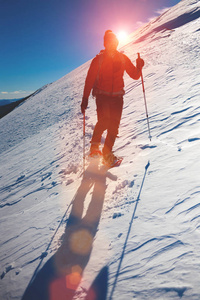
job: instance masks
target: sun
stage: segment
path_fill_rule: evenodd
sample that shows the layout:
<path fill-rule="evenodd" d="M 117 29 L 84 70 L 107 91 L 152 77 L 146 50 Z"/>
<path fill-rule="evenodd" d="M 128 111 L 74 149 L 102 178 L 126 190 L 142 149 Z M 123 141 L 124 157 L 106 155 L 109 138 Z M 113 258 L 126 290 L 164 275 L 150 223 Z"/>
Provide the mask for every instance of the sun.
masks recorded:
<path fill-rule="evenodd" d="M 122 30 L 117 33 L 117 37 L 119 41 L 119 42 L 123 42 L 126 41 L 126 40 L 128 36 L 127 32 Z"/>

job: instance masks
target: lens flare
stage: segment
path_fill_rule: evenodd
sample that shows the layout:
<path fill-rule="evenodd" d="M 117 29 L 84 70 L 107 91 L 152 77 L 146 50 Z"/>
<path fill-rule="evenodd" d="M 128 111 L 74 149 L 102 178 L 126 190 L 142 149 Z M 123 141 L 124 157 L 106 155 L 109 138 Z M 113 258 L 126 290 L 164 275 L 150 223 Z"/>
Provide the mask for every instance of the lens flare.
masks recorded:
<path fill-rule="evenodd" d="M 81 268 L 79 265 L 76 265 L 72 267 L 72 272 L 66 276 L 66 284 L 67 288 L 72 290 L 76 290 L 76 289 L 79 284 L 81 280 L 82 269 Z"/>
<path fill-rule="evenodd" d="M 81 229 L 76 231 L 71 235 L 70 242 L 70 248 L 73 253 L 80 255 L 88 255 L 90 252 L 92 248 L 93 237 L 92 236 L 88 230 L 84 229 Z"/>

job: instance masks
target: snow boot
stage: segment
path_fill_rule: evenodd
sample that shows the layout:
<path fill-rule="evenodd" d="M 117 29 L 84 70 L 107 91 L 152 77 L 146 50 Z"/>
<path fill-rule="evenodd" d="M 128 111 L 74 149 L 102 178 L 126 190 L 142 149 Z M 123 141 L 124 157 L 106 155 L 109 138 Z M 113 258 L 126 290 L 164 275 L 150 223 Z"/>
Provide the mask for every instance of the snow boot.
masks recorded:
<path fill-rule="evenodd" d="M 90 152 L 89 157 L 94 158 L 98 158 L 102 156 L 102 153 L 99 149 L 99 144 L 92 144 L 90 150 Z"/>

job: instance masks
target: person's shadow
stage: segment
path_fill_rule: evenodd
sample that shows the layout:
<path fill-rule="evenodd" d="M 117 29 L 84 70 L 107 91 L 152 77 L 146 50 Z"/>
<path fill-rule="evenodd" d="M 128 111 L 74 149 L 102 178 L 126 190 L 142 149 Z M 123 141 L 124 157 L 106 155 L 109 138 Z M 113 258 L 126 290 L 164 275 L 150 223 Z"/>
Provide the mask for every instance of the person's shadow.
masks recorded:
<path fill-rule="evenodd" d="M 99 160 L 94 158 L 90 163 L 83 175 L 83 179 L 79 188 L 78 189 L 73 202 L 71 212 L 66 225 L 65 232 L 62 238 L 62 244 L 58 250 L 46 263 L 29 284 L 21 300 L 69 300 L 73 298 L 81 280 L 85 268 L 90 258 L 93 244 L 93 240 L 97 230 L 100 219 L 104 201 L 106 188 L 106 176 L 113 180 L 118 179 L 114 176 L 103 167 L 99 167 Z M 83 218 L 84 206 L 84 201 L 88 193 L 93 186 L 93 190 L 91 200 L 88 206 L 85 216 Z M 96 295 L 96 298 L 93 294 L 93 299 L 106 299 L 106 295 L 100 298 Z M 105 295 L 107 282 L 104 282 Z"/>

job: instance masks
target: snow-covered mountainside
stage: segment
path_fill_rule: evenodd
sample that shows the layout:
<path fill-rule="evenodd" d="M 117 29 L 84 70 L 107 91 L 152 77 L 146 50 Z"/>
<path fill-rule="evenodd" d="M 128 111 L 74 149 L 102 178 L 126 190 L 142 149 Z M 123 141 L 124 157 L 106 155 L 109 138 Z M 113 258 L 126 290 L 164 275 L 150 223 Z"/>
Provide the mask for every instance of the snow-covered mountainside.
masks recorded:
<path fill-rule="evenodd" d="M 0 120 L 0 158 L 1 162 L 0 179 L 1 183 L 0 216 L 0 300 L 37 299 L 104 299 L 115 300 L 138 299 L 181 299 L 195 300 L 200 299 L 199 273 L 200 263 L 200 150 L 200 54 L 200 2 L 196 0 L 183 0 L 178 4 L 132 34 L 128 43 L 121 49 L 134 63 L 138 52 L 145 61 L 143 72 L 152 138 L 149 142 L 141 80 L 135 81 L 125 75 L 126 93 L 124 99 L 124 108 L 119 135 L 115 145 L 115 153 L 125 158 L 120 167 L 106 170 L 94 161 L 87 161 L 85 174 L 82 169 L 83 145 L 83 119 L 80 110 L 80 105 L 85 78 L 90 62 L 86 63 L 57 81 L 47 86 Z M 89 150 L 90 140 L 96 120 L 95 103 L 91 96 L 86 114 L 86 150 Z M 95 298 L 97 292 L 100 298 Z"/>

